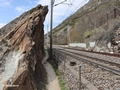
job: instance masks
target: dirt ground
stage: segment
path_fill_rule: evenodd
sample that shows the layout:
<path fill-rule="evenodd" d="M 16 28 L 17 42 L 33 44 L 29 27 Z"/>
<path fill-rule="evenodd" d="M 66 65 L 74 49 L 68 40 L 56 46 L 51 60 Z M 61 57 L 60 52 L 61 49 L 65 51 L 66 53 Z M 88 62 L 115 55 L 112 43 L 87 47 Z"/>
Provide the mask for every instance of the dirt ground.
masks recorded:
<path fill-rule="evenodd" d="M 47 72 L 48 78 L 48 82 L 47 89 L 50 90 L 61 90 L 60 87 L 58 79 L 54 71 L 54 70 L 50 64 L 46 61 L 48 57 L 48 53 L 46 51 L 46 55 L 42 62 Z"/>

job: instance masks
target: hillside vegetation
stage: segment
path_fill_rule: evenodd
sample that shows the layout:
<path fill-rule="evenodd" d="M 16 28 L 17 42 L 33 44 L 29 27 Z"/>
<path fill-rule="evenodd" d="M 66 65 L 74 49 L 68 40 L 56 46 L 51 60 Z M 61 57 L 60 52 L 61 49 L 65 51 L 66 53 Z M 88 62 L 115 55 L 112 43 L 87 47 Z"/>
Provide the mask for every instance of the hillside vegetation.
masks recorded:
<path fill-rule="evenodd" d="M 61 44 L 63 45 L 71 43 L 87 43 L 95 41 L 96 43 L 96 47 L 94 48 L 95 50 L 97 46 L 98 47 L 103 49 L 106 48 L 107 50 L 107 46 L 109 42 L 110 44 L 112 39 L 114 35 L 114 34 L 118 29 L 120 25 L 120 5 L 119 7 L 120 3 L 118 0 L 90 0 L 87 4 L 78 10 L 72 15 L 65 20 L 53 30 L 53 44 Z"/>

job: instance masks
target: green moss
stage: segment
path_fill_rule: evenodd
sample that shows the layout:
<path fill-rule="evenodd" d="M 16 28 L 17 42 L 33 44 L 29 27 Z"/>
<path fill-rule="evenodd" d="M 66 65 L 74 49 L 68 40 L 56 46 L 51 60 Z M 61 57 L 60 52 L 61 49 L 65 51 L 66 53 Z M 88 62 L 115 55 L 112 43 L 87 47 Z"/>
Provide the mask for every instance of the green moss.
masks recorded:
<path fill-rule="evenodd" d="M 74 20 L 72 20 L 68 22 L 68 25 L 72 26 L 76 25 L 75 24 Z"/>
<path fill-rule="evenodd" d="M 64 32 L 67 32 L 67 28 L 66 29 L 65 27 Z"/>
<path fill-rule="evenodd" d="M 91 35 L 91 31 L 87 31 L 89 30 L 85 31 L 84 36 L 82 37 L 86 38 L 90 36 Z"/>

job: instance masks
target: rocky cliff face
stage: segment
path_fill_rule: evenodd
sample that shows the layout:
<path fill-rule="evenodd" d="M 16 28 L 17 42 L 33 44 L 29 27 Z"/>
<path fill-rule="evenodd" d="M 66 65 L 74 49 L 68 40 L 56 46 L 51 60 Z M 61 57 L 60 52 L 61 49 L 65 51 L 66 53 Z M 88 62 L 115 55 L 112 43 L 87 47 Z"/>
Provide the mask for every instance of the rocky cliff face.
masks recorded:
<path fill-rule="evenodd" d="M 96 51 L 102 51 L 106 50 L 106 52 L 111 51 L 108 47 L 108 43 L 111 43 L 112 37 L 113 39 L 114 34 L 119 27 L 120 25 L 120 12 L 119 7 L 120 9 L 120 4 L 119 0 L 90 0 L 86 5 L 81 8 L 75 13 L 69 17 L 65 20 L 53 30 L 53 43 L 56 44 L 61 44 L 78 43 L 85 43 L 89 44 L 89 42 L 94 42 L 96 43 L 96 47 L 93 49 Z M 100 49 L 97 49 L 98 48 Z"/>
<path fill-rule="evenodd" d="M 110 41 L 112 41 L 113 49 L 113 50 L 116 54 L 120 54 L 120 28 L 119 28 L 114 35 L 114 38 Z"/>
<path fill-rule="evenodd" d="M 43 31 L 44 26 L 43 23 L 45 19 L 46 15 L 48 11 L 48 7 L 47 6 L 43 6 L 39 5 L 38 6 L 23 14 L 19 17 L 14 20 L 8 24 L 0 30 L 0 72 L 0 85 L 2 85 L 0 88 L 0 90 L 42 90 L 40 86 L 40 84 L 43 78 L 41 61 L 43 57 L 44 47 L 44 29 Z"/>

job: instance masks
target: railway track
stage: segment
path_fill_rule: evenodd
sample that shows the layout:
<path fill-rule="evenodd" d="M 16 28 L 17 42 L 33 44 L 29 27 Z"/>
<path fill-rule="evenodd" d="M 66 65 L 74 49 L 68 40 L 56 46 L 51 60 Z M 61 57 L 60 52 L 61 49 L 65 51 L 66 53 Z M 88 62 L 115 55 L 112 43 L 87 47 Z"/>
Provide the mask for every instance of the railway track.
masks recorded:
<path fill-rule="evenodd" d="M 68 49 L 59 49 L 59 50 L 67 55 L 71 56 L 79 60 L 80 60 L 91 63 L 92 64 L 96 65 L 106 70 L 114 73 L 115 74 L 120 75 L 120 64 L 116 62 L 112 61 L 108 61 L 104 59 L 101 59 L 87 55 L 84 54 L 84 55 L 80 53 L 79 52 L 79 51 Z"/>
<path fill-rule="evenodd" d="M 110 56 L 105 55 L 101 55 L 97 53 L 98 54 L 94 53 L 86 52 L 75 50 L 68 49 L 62 48 L 58 48 L 55 50 L 58 50 L 59 54 L 61 53 L 63 54 L 64 52 L 64 55 L 71 57 L 77 60 L 77 63 L 83 67 L 82 72 L 83 72 L 83 76 L 87 78 L 90 82 L 94 83 L 95 86 L 100 90 L 116 90 L 120 90 L 120 64 L 119 60 L 120 61 L 119 57 L 115 57 L 108 55 Z M 108 89 L 108 87 L 100 86 L 101 85 L 105 85 L 103 84 L 95 83 L 98 81 L 94 80 L 93 81 L 93 77 L 97 79 L 96 74 L 95 75 L 96 71 L 98 71 L 97 73 L 101 74 L 99 75 L 103 74 L 103 76 L 107 77 L 105 78 L 109 78 L 109 79 L 101 78 L 102 82 L 110 81 L 108 83 L 110 82 L 112 87 L 109 86 L 111 85 L 107 85 L 110 87 Z M 114 78 L 116 80 L 113 80 L 113 78 L 111 80 L 111 77 L 117 77 L 118 78 Z M 99 77 L 98 80 L 100 82 L 101 82 Z M 91 71 L 93 70 L 93 71 L 91 74 L 90 72 Z M 88 75 L 92 75 L 91 77 Z M 89 71 L 87 72 L 86 72 L 87 70 Z M 76 70 L 77 72 L 77 69 Z M 115 83 L 116 82 L 118 83 Z M 104 87 L 104 88 L 102 88 L 103 87 Z M 107 88 L 105 89 L 104 89 L 105 88 Z M 90 71 L 89 70 L 90 69 Z"/>

